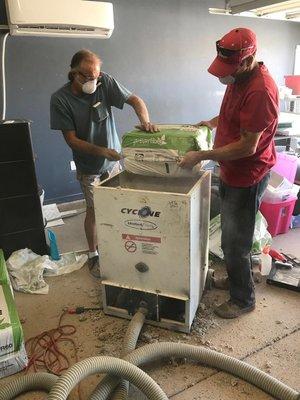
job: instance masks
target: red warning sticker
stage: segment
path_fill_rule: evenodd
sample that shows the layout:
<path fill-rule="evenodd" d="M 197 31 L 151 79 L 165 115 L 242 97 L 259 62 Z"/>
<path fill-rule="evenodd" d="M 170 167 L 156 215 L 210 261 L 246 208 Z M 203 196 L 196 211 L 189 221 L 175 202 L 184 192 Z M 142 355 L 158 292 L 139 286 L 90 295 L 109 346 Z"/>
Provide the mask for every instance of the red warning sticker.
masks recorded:
<path fill-rule="evenodd" d="M 143 236 L 128 234 L 122 234 L 122 239 L 126 240 L 127 241 L 135 241 L 151 243 L 161 243 L 161 237 Z"/>

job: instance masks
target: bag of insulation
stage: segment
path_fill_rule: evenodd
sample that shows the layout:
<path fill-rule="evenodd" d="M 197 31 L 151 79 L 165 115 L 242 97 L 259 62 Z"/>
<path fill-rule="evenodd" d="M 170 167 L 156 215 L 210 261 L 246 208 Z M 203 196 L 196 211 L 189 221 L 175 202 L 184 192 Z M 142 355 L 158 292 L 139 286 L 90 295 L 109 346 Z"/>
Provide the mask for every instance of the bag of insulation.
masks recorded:
<path fill-rule="evenodd" d="M 197 127 L 185 125 L 157 125 L 159 132 L 151 133 L 138 130 L 134 130 L 125 134 L 122 139 L 122 154 L 124 158 L 124 166 L 126 170 L 135 174 L 153 176 L 173 177 L 194 176 L 198 175 L 204 165 L 199 163 L 191 170 L 181 168 L 178 164 L 181 159 L 187 152 L 191 151 L 208 150 L 212 148 L 212 137 L 211 130 L 205 126 Z"/>

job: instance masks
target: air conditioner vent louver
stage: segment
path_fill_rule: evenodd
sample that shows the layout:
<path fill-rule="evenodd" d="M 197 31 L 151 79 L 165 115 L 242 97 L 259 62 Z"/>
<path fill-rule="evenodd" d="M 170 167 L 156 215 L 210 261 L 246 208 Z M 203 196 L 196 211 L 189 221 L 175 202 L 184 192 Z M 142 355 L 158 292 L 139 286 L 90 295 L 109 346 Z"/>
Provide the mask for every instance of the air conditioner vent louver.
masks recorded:
<path fill-rule="evenodd" d="M 8 23 L 11 35 L 38 36 L 67 37 L 102 38 L 106 39 L 110 37 L 114 28 L 113 7 L 112 3 L 99 1 L 77 0 L 6 0 Z"/>
<path fill-rule="evenodd" d="M 90 33 L 99 31 L 99 30 L 104 33 L 107 32 L 107 34 L 109 33 L 109 29 L 102 29 L 90 27 L 83 27 L 69 26 L 55 25 L 51 26 L 47 25 L 17 25 L 17 29 L 19 30 L 26 31 L 34 31 L 38 30 L 42 31 L 46 31 L 53 30 L 51 31 L 70 32 L 74 32 L 83 33 L 85 32 Z"/>
<path fill-rule="evenodd" d="M 17 25 L 18 29 L 34 30 L 38 29 L 43 30 L 54 30 L 73 31 L 79 31 L 83 32 L 85 31 L 92 32 L 96 30 L 93 28 L 82 28 L 67 26 L 58 26 L 60 25 L 55 26 L 35 25 L 23 25 L 21 26 Z"/>

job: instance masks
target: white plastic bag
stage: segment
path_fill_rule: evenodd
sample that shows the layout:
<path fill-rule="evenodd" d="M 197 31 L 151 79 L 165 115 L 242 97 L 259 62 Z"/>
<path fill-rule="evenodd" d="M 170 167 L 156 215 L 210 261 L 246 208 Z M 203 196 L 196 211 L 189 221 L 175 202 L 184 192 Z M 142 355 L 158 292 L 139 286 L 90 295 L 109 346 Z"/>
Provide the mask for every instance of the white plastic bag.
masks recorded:
<path fill-rule="evenodd" d="M 252 253 L 256 254 L 261 253 L 264 247 L 271 244 L 272 242 L 272 238 L 271 234 L 267 231 L 268 224 L 265 218 L 259 210 L 256 215 L 255 228 L 254 232 L 252 249 Z"/>
<path fill-rule="evenodd" d="M 62 254 L 60 260 L 54 262 L 50 260 L 51 262 L 51 266 L 49 263 L 47 264 L 44 272 L 44 276 L 56 276 L 65 274 L 73 272 L 80 269 L 86 262 L 89 257 L 85 254 L 78 255 L 74 252 L 69 253 Z"/>
<path fill-rule="evenodd" d="M 270 245 L 272 241 L 272 237 L 267 228 L 268 225 L 266 220 L 259 210 L 256 215 L 254 235 L 253 236 L 253 242 L 251 252 L 254 254 L 261 253 L 262 249 L 267 245 Z M 209 251 L 213 254 L 221 259 L 224 259 L 224 255 L 221 246 L 221 219 L 219 214 L 210 221 L 209 234 Z"/>
<path fill-rule="evenodd" d="M 43 272 L 48 262 L 52 263 L 48 256 L 41 256 L 36 254 L 26 247 L 25 249 L 14 251 L 7 261 L 7 267 L 10 275 L 13 288 L 17 291 L 28 293 L 43 294 L 47 294 L 49 290 L 48 284 L 44 281 L 43 276 Z"/>
<path fill-rule="evenodd" d="M 11 279 L 13 287 L 16 291 L 35 294 L 47 294 L 49 291 L 49 285 L 44 281 L 43 276 L 56 276 L 72 272 L 79 269 L 84 265 L 88 258 L 86 254 L 77 255 L 76 253 L 67 253 L 62 255 L 60 260 L 56 261 L 52 261 L 48 256 L 41 256 L 36 254 L 29 249 L 25 248 L 14 252 L 7 261 L 7 266 Z"/>

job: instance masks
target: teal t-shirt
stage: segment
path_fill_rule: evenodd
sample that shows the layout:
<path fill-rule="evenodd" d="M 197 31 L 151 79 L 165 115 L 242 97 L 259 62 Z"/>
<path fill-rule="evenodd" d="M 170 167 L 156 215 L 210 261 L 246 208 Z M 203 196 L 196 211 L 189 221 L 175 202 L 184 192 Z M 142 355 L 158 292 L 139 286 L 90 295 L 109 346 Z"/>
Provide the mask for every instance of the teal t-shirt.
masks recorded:
<path fill-rule="evenodd" d="M 74 95 L 71 90 L 71 82 L 66 84 L 51 96 L 50 109 L 50 121 L 51 129 L 56 130 L 74 130 L 78 138 L 100 146 L 114 149 L 120 153 L 121 148 L 119 138 L 116 129 L 115 122 L 112 110 L 112 106 L 122 109 L 126 101 L 132 93 L 106 73 L 102 73 L 100 82 L 101 82 L 94 94 L 83 94 L 79 96 Z M 107 170 L 114 164 L 102 157 L 99 157 L 73 150 L 73 158 L 75 162 L 77 170 L 84 174 L 98 174 Z"/>

